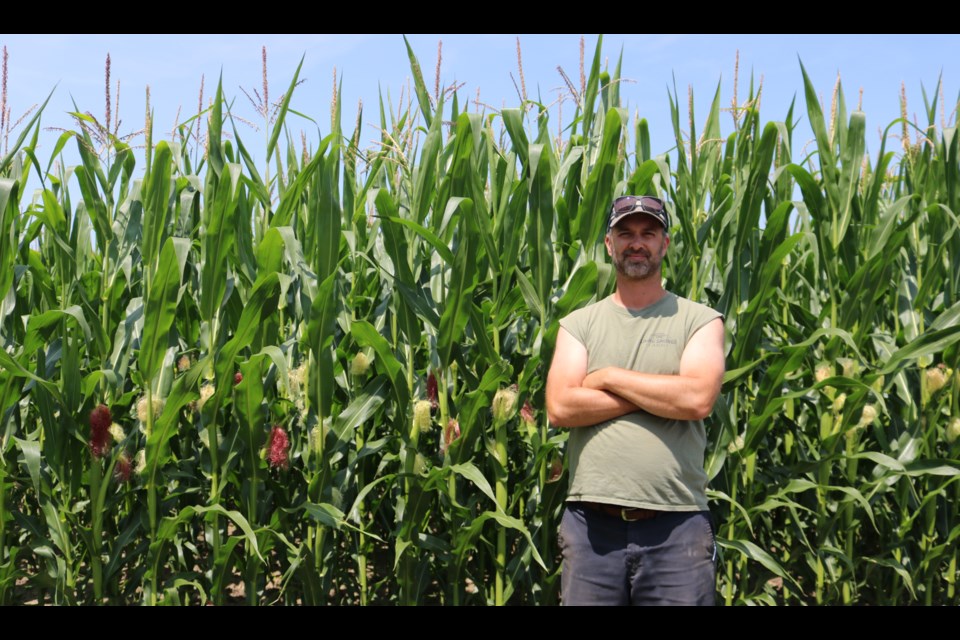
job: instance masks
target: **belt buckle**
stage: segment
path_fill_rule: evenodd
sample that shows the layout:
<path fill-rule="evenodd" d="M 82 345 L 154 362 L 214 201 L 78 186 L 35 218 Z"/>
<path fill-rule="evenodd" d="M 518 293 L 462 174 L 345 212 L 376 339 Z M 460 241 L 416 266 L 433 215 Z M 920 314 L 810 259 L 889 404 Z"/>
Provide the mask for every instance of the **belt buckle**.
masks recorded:
<path fill-rule="evenodd" d="M 636 522 L 649 520 L 657 516 L 659 512 L 644 508 L 620 507 L 620 518 L 626 522 Z M 629 517 L 627 513 L 631 511 L 635 512 L 635 517 Z"/>
<path fill-rule="evenodd" d="M 626 522 L 636 522 L 644 519 L 644 515 L 642 512 L 638 512 L 637 517 L 632 518 L 628 517 L 628 511 L 634 510 L 633 508 L 625 507 L 621 507 L 620 512 L 621 519 Z"/>

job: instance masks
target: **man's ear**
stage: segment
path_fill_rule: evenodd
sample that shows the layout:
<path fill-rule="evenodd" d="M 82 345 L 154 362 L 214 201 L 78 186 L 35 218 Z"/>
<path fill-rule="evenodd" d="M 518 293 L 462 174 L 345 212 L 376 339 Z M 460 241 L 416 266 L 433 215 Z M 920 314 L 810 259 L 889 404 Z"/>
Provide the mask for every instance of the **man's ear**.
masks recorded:
<path fill-rule="evenodd" d="M 607 250 L 608 256 L 613 256 L 612 247 L 612 239 L 609 230 L 604 237 L 604 242 Z"/>

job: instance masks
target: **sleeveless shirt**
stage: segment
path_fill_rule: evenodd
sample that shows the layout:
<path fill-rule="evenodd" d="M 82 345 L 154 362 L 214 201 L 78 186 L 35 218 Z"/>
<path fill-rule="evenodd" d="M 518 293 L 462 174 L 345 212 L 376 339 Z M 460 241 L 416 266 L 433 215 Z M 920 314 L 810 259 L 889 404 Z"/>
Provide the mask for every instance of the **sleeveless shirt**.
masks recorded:
<path fill-rule="evenodd" d="M 703 420 L 676 420 L 664 418 L 640 410 L 593 426 L 571 428 L 568 444 L 570 484 L 567 501 L 589 501 L 667 511 L 700 511 L 708 509 L 706 494 L 707 477 L 703 467 L 706 436 Z M 674 375 L 679 373 L 680 358 L 687 343 L 697 330 L 722 315 L 712 309 L 668 292 L 661 300 L 640 310 L 631 310 L 620 306 L 610 297 L 571 313 L 560 321 L 560 325 L 586 348 L 588 356 L 587 373 L 604 367 L 613 366 L 644 373 Z"/>

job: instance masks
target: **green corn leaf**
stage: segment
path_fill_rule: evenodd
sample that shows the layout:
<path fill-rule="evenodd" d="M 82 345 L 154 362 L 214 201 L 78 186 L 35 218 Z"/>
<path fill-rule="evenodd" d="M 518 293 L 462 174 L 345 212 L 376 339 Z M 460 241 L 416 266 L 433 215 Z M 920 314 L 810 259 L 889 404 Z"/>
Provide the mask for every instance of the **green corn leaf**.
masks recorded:
<path fill-rule="evenodd" d="M 409 246 L 406 235 L 398 225 L 389 223 L 380 227 L 383 232 L 385 248 L 393 264 L 395 280 L 411 286 L 414 282 L 413 272 L 410 265 Z M 400 298 L 399 308 L 400 329 L 412 343 L 420 333 L 413 310 L 404 298 Z M 398 219 L 398 207 L 396 203 L 386 190 L 381 189 L 376 193 L 375 200 L 377 209 L 381 215 L 388 219 Z"/>
<path fill-rule="evenodd" d="M 262 323 L 276 313 L 281 289 L 279 273 L 274 272 L 262 275 L 254 285 L 235 329 L 234 335 L 217 354 L 215 365 L 219 386 L 214 397 L 218 398 L 225 393 L 225 382 L 233 379 L 235 359 L 241 350 L 249 347 Z M 216 401 L 213 406 L 219 406 Z"/>
<path fill-rule="evenodd" d="M 427 91 L 420 65 L 406 37 L 407 36 L 403 36 L 407 51 L 413 77 L 415 92 L 417 96 L 421 112 L 428 127 L 430 127 L 433 119 L 433 115 L 429 95 Z"/>
<path fill-rule="evenodd" d="M 189 403 L 199 398 L 198 386 L 203 371 L 207 365 L 202 359 L 181 376 L 175 380 L 170 392 L 165 400 L 161 414 L 157 418 L 152 432 L 147 436 L 146 453 L 146 466 L 144 474 L 147 479 L 148 484 L 153 485 L 157 482 L 158 471 L 167 460 L 169 453 L 167 446 L 170 439 L 176 432 L 180 416 L 180 410 Z"/>
<path fill-rule="evenodd" d="M 430 244 L 431 247 L 447 262 L 451 264 L 455 261 L 454 255 L 445 243 L 429 229 L 411 220 L 393 216 L 381 216 L 381 218 L 391 224 L 398 224 L 408 228 L 414 231 Z M 404 249 L 397 249 L 396 252 L 400 256 Z M 395 242 L 399 241 L 395 235 Z M 412 274 L 407 273 L 411 277 L 412 279 Z"/>
<path fill-rule="evenodd" d="M 345 520 L 345 514 L 334 506 L 328 503 L 312 503 L 308 502 L 303 504 L 303 510 L 313 519 L 325 526 L 334 529 L 338 529 L 342 527 L 352 530 L 365 536 L 371 537 L 382 542 L 380 538 L 354 526 Z"/>
<path fill-rule="evenodd" d="M 801 588 L 798 582 L 788 573 L 784 569 L 771 555 L 753 543 L 747 540 L 729 540 L 718 536 L 716 539 L 717 545 L 723 548 L 736 550 L 749 559 L 759 563 L 768 570 L 780 577 L 791 582 L 797 588 Z"/>
<path fill-rule="evenodd" d="M 839 177 L 839 194 L 841 207 L 834 240 L 839 244 L 844 238 L 854 215 L 854 200 L 859 190 L 860 172 L 863 160 L 865 141 L 865 114 L 860 111 L 854 111 L 851 115 L 845 138 L 842 143 L 841 154 L 841 171 Z"/>
<path fill-rule="evenodd" d="M 85 340 L 89 343 L 92 341 L 90 328 L 84 317 L 81 306 L 75 305 L 63 310 L 53 310 L 29 317 L 27 324 L 27 334 L 24 339 L 23 348 L 25 353 L 32 353 L 43 346 L 46 341 L 50 338 L 51 330 L 57 327 L 61 320 L 74 320 L 83 332 Z"/>
<path fill-rule="evenodd" d="M 246 361 L 239 362 L 238 367 L 243 379 L 239 383 L 234 385 L 234 412 L 238 425 L 240 437 L 245 444 L 249 467 L 247 472 L 251 474 L 250 482 L 257 482 L 258 455 L 266 439 L 266 406 L 264 402 L 264 386 L 262 378 L 263 362 L 264 356 L 259 354 Z M 253 504 L 249 508 L 256 508 Z"/>
<path fill-rule="evenodd" d="M 902 348 L 893 353 L 887 360 L 880 372 L 885 375 L 889 375 L 898 370 L 902 362 L 940 352 L 960 340 L 960 324 L 945 328 L 926 332 Z"/>
<path fill-rule="evenodd" d="M 613 200 L 616 170 L 623 126 L 619 112 L 612 108 L 607 114 L 605 119 L 601 147 L 587 180 L 583 200 L 580 206 L 580 214 L 575 223 L 581 241 L 584 246 L 594 246 L 600 238 L 607 220 L 607 215 L 610 204 Z"/>
<path fill-rule="evenodd" d="M 163 233 L 169 220 L 170 212 L 169 202 L 171 185 L 172 151 L 166 143 L 162 141 L 155 146 L 151 174 L 145 179 L 142 191 L 143 203 L 143 236 L 142 253 L 144 264 L 155 265 L 159 256 Z"/>
<path fill-rule="evenodd" d="M 339 442 L 345 442 L 353 437 L 355 431 L 358 427 L 374 417 L 386 399 L 387 393 L 388 377 L 378 376 L 367 384 L 364 388 L 337 417 L 333 424 L 332 428 Z"/>
<path fill-rule="evenodd" d="M 222 72 L 221 72 L 211 107 L 209 111 L 207 137 L 209 148 L 206 155 L 211 169 L 217 178 L 221 176 L 226 160 L 222 140 L 223 110 Z M 197 126 L 199 131 L 200 124 L 198 121 Z"/>
<path fill-rule="evenodd" d="M 469 223 L 470 215 L 466 213 L 461 219 L 461 238 L 451 271 L 446 301 L 441 315 L 437 346 L 441 367 L 446 368 L 452 361 L 452 354 L 454 346 L 460 343 L 461 337 L 469 317 L 469 297 L 476 284 L 477 240 L 473 226 Z M 473 206 L 472 201 L 465 199 L 460 202 L 460 209 L 465 210 Z"/>
<path fill-rule="evenodd" d="M 545 309 L 533 285 L 525 274 L 517 268 L 515 273 L 518 285 L 528 309 L 538 317 L 544 318 Z"/>
<path fill-rule="evenodd" d="M 27 137 L 34 128 L 55 90 L 54 88 L 39 107 L 33 111 L 29 120 L 23 124 L 22 130 L 13 145 L 9 147 L 5 144 L 4 146 L 6 154 L 0 157 L 0 175 L 4 175 L 14 162 L 19 151 Z"/>
<path fill-rule="evenodd" d="M 579 308 L 597 294 L 597 287 L 598 268 L 595 262 L 588 262 L 577 269 L 573 274 L 562 295 L 555 305 L 555 317 L 562 317 Z"/>
<path fill-rule="evenodd" d="M 438 118 L 432 121 L 423 144 L 420 156 L 420 162 L 417 168 L 412 203 L 412 210 L 415 215 L 414 219 L 417 223 L 422 225 L 425 221 L 431 205 L 434 201 L 437 193 L 436 185 L 439 157 L 442 147 L 442 120 Z"/>
<path fill-rule="evenodd" d="M 531 167 L 530 184 L 530 199 L 527 236 L 527 247 L 531 255 L 531 266 L 535 286 L 544 307 L 552 294 L 553 284 L 554 260 L 556 252 L 552 237 L 552 231 L 554 224 L 553 189 L 553 178 L 550 157 L 550 149 L 540 144 L 530 145 L 529 151 Z"/>
<path fill-rule="evenodd" d="M 13 280 L 13 266 L 14 262 L 17 228 L 16 222 L 18 215 L 16 204 L 18 199 L 17 195 L 19 188 L 18 182 L 7 178 L 0 178 L 0 235 L 0 267 L 2 271 L 0 275 L 0 299 L 5 297 Z"/>
<path fill-rule="evenodd" d="M 312 406 L 322 419 L 330 414 L 333 394 L 333 354 L 330 346 L 333 340 L 333 331 L 337 307 L 334 292 L 336 274 L 332 274 L 318 286 L 317 294 L 311 305 L 307 332 L 311 354 L 316 367 L 311 367 L 308 383 L 308 397 Z"/>
<path fill-rule="evenodd" d="M 292 96 L 299 80 L 299 76 L 305 56 L 302 56 L 287 91 L 283 94 L 283 98 L 275 117 L 275 121 L 266 150 L 266 156 L 270 158 L 273 154 L 286 120 L 286 116 Z"/>
<path fill-rule="evenodd" d="M 460 475 L 472 483 L 496 505 L 496 500 L 493 489 L 486 478 L 476 466 L 468 461 L 463 463 L 455 464 L 450 466 L 451 471 Z"/>
<path fill-rule="evenodd" d="M 54 384 L 43 378 L 37 376 L 26 369 L 16 360 L 12 357 L 4 350 L 0 348 L 0 364 L 7 372 L 16 377 L 28 378 L 42 387 L 53 396 L 57 403 L 63 405 L 63 400 L 60 394 L 59 388 Z"/>
<path fill-rule="evenodd" d="M 199 305 L 202 319 L 210 323 L 223 304 L 227 289 L 228 256 L 231 254 L 235 241 L 237 207 L 239 194 L 238 190 L 241 167 L 233 163 L 225 165 L 226 174 L 213 185 L 208 185 L 207 204 L 204 219 L 205 232 L 202 237 L 202 261 Z"/>
<path fill-rule="evenodd" d="M 351 334 L 359 346 L 365 348 L 373 348 L 376 354 L 376 363 L 378 368 L 382 367 L 383 371 L 392 384 L 395 398 L 399 407 L 407 407 L 409 403 L 409 396 L 404 375 L 404 365 L 394 354 L 389 344 L 379 333 L 374 326 L 364 321 L 356 321 L 351 326 Z"/>
<path fill-rule="evenodd" d="M 270 221 L 270 226 L 276 228 L 290 225 L 294 214 L 302 204 L 303 196 L 315 181 L 317 172 L 325 165 L 326 156 L 324 154 L 330 143 L 331 137 L 327 137 L 322 143 L 319 149 L 297 175 L 293 182 L 287 187 L 279 201 L 277 209 Z M 331 221 L 327 220 L 327 216 L 316 216 L 318 223 L 323 224 L 323 229 L 327 229 Z M 337 234 L 332 234 L 329 238 L 338 243 L 339 239 Z M 320 238 L 320 241 L 327 241 L 327 238 Z M 320 228 L 315 231 L 320 232 Z"/>
<path fill-rule="evenodd" d="M 179 290 L 182 276 L 177 258 L 173 239 L 169 238 L 165 244 L 160 256 L 156 277 L 148 294 L 145 310 L 145 319 L 139 358 L 139 369 L 145 380 L 152 381 L 157 375 L 170 341 L 170 332 L 176 316 Z"/>
<path fill-rule="evenodd" d="M 528 173 L 534 170 L 530 165 L 530 160 L 528 148 L 529 144 L 523 124 L 523 110 L 518 108 L 512 108 L 508 109 L 504 109 L 501 113 L 505 127 L 513 144 L 513 150 L 517 155 L 522 165 L 526 168 Z"/>
<path fill-rule="evenodd" d="M 895 560 L 884 558 L 877 558 L 865 556 L 861 559 L 868 563 L 873 564 L 891 569 L 899 576 L 910 593 L 912 598 L 916 600 L 917 596 L 913 585 L 913 581 L 911 575 L 903 565 Z"/>
<path fill-rule="evenodd" d="M 40 442 L 33 440 L 26 440 L 14 437 L 14 441 L 23 455 L 34 490 L 37 496 L 41 496 L 40 477 L 41 454 L 40 447 Z"/>
<path fill-rule="evenodd" d="M 507 297 L 515 290 L 514 281 L 514 271 L 519 261 L 522 237 L 516 230 L 522 226 L 522 220 L 526 217 L 525 207 L 527 199 L 527 187 L 523 182 L 517 181 L 510 192 L 508 201 L 503 214 L 499 232 L 500 262 L 497 306 L 502 308 Z"/>
<path fill-rule="evenodd" d="M 582 101 L 580 107 L 583 119 L 582 128 L 584 138 L 589 139 L 593 133 L 593 122 L 596 117 L 594 110 L 594 104 L 600 89 L 600 71 L 602 43 L 602 36 L 598 36 L 594 54 L 589 73 L 587 77 L 584 93 L 581 97 Z"/>
<path fill-rule="evenodd" d="M 763 327 L 766 323 L 770 309 L 769 302 L 779 291 L 777 279 L 785 264 L 786 259 L 801 241 L 806 239 L 806 234 L 798 233 L 786 238 L 764 262 L 759 277 L 752 282 L 751 286 L 756 288 L 756 293 L 749 303 L 745 311 L 740 314 L 737 343 L 732 355 L 732 361 L 738 365 L 746 358 L 753 353 Z"/>

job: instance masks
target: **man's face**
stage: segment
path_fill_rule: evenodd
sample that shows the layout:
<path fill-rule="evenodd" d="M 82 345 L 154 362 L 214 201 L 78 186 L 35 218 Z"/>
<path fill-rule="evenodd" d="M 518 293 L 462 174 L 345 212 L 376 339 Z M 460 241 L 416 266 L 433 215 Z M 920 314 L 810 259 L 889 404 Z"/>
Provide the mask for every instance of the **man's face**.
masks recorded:
<path fill-rule="evenodd" d="M 653 276 L 659 277 L 663 258 L 669 245 L 669 238 L 659 221 L 648 215 L 638 213 L 626 217 L 617 223 L 606 235 L 605 242 L 608 251 L 618 272 L 625 277 L 632 280 L 643 280 Z"/>

